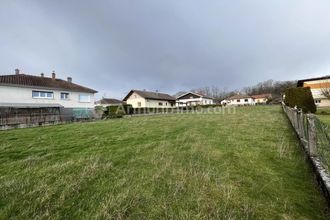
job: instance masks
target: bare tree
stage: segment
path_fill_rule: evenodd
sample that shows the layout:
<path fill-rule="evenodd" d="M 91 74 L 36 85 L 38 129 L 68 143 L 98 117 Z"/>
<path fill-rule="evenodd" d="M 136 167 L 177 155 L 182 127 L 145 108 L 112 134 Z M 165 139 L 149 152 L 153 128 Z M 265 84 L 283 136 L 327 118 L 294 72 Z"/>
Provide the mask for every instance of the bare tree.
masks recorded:
<path fill-rule="evenodd" d="M 322 94 L 323 95 L 328 99 L 330 100 L 330 85 L 329 87 L 330 83 L 329 80 L 327 80 L 323 83 L 320 83 L 321 90 Z"/>

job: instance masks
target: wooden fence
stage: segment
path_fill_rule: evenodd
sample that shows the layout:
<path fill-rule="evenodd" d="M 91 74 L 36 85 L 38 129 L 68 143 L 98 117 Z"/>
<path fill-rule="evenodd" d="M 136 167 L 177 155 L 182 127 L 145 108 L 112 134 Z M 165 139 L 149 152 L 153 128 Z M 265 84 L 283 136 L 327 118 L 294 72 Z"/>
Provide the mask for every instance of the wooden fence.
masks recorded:
<path fill-rule="evenodd" d="M 303 113 L 300 109 L 291 108 L 282 103 L 283 109 L 291 123 L 304 148 L 306 153 L 312 164 L 318 180 L 330 206 L 330 141 L 330 130 L 329 126 L 320 121 L 314 114 L 307 114 Z"/>
<path fill-rule="evenodd" d="M 34 127 L 44 125 L 59 124 L 77 121 L 85 121 L 94 119 L 98 119 L 96 114 L 94 112 L 87 109 L 62 109 L 55 107 L 50 107 L 46 108 L 0 108 L 0 130 L 5 130 L 9 129 L 18 128 Z"/>

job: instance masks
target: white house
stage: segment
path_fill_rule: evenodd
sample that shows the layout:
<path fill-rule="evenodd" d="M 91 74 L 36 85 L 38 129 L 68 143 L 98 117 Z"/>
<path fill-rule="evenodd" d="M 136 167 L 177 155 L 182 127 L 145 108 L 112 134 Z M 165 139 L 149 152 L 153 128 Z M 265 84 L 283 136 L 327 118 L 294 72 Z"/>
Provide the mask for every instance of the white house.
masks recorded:
<path fill-rule="evenodd" d="M 209 97 L 204 96 L 196 93 L 190 92 L 188 92 L 176 98 L 176 106 L 180 107 L 181 106 L 188 106 L 205 105 L 210 105 L 214 104 L 213 99 Z"/>
<path fill-rule="evenodd" d="M 128 104 L 132 105 L 133 108 L 171 108 L 175 106 L 175 100 L 176 100 L 173 96 L 163 93 L 146 91 L 136 90 L 131 90 L 126 96 L 123 100 L 124 101 Z"/>
<path fill-rule="evenodd" d="M 255 100 L 252 96 L 244 95 L 235 95 L 221 101 L 221 104 L 224 105 L 234 105 L 238 106 L 245 105 L 255 105 Z"/>
<path fill-rule="evenodd" d="M 314 78 L 299 80 L 297 83 L 297 87 L 310 87 L 316 106 L 321 107 L 329 107 L 330 105 L 330 100 L 323 95 L 323 91 L 325 90 L 329 92 L 330 90 L 330 76 L 325 76 L 323 77 Z"/>
<path fill-rule="evenodd" d="M 40 76 L 21 74 L 17 68 L 14 75 L 0 75 L 0 106 L 18 108 L 21 106 L 28 107 L 44 107 L 59 106 L 64 109 L 71 109 L 75 110 L 80 109 L 94 109 L 94 95 L 98 91 L 73 83 L 71 76 L 64 80 L 56 78 L 55 72 L 52 73 L 51 77 L 47 77 L 42 73 Z"/>

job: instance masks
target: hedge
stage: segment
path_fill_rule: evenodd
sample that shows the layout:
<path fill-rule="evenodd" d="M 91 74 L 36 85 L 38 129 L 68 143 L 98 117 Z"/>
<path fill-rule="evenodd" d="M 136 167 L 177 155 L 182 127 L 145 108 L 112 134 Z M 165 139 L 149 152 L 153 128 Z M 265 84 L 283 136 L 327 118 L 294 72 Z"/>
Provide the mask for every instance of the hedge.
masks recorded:
<path fill-rule="evenodd" d="M 132 114 L 133 112 L 133 110 L 132 105 L 125 104 L 123 105 L 115 105 L 107 106 L 105 111 L 104 112 L 104 116 L 108 118 L 120 118 L 127 114 Z"/>
<path fill-rule="evenodd" d="M 309 87 L 297 87 L 295 88 L 290 88 L 285 91 L 285 96 L 284 103 L 288 106 L 293 108 L 296 107 L 300 109 L 305 113 L 315 113 L 316 111 L 316 107 L 311 91 Z"/>

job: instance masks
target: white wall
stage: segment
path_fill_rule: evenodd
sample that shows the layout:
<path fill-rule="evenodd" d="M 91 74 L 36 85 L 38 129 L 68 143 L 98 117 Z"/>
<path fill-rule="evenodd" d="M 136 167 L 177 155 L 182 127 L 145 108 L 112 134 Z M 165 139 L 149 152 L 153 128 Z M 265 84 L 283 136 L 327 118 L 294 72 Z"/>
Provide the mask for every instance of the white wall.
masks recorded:
<path fill-rule="evenodd" d="M 53 104 L 59 104 L 67 108 L 94 108 L 94 94 L 90 93 L 84 93 L 68 91 L 62 90 L 64 91 L 32 88 L 14 87 L 4 86 L 0 86 L 0 103 L 30 103 Z M 39 91 L 45 91 L 54 93 L 53 99 L 32 98 L 32 90 Z M 90 102 L 82 103 L 84 102 L 79 102 L 79 94 L 86 94 L 90 95 Z M 69 100 L 61 100 L 60 93 L 65 92 L 69 93 Z"/>
<path fill-rule="evenodd" d="M 177 101 L 176 105 L 179 106 L 200 105 L 204 105 L 213 104 L 213 100 L 212 99 L 204 98 L 201 97 L 201 98 L 182 99 L 177 99 Z"/>
<path fill-rule="evenodd" d="M 253 99 L 251 98 L 247 98 L 247 101 L 244 100 L 246 99 L 240 99 L 228 100 L 227 106 L 228 105 L 255 105 L 255 103 Z M 239 102 L 236 100 L 240 100 Z M 224 99 L 223 101 L 225 101 Z"/>
<path fill-rule="evenodd" d="M 173 107 L 169 101 L 159 100 L 146 100 L 146 107 L 157 108 L 171 108 L 176 106 L 174 104 Z M 162 105 L 159 105 L 159 103 L 162 103 Z"/>

